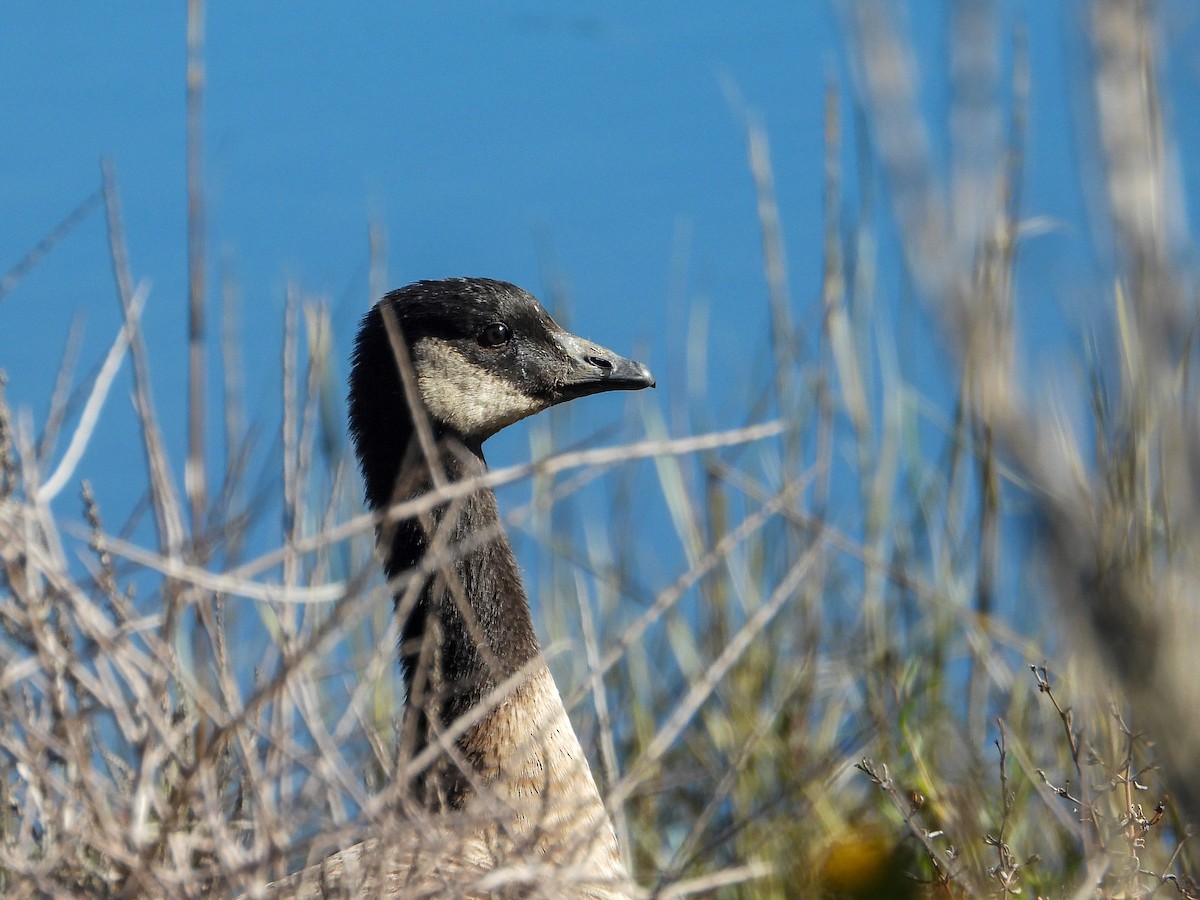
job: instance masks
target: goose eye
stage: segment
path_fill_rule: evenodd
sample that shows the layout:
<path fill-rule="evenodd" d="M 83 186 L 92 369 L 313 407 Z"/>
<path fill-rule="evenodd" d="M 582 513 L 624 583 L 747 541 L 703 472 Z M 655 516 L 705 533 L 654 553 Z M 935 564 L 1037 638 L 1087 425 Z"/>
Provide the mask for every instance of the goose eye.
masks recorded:
<path fill-rule="evenodd" d="M 497 322 L 488 325 L 480 332 L 479 339 L 480 344 L 486 347 L 499 347 L 508 343 L 511 338 L 511 330 L 507 325 Z"/>

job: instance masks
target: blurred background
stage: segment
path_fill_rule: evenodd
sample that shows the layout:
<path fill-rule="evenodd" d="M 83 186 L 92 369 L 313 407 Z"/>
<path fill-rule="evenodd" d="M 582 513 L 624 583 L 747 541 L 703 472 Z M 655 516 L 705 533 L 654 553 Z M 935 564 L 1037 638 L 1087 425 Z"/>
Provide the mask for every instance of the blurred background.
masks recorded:
<path fill-rule="evenodd" d="M 746 386 L 765 347 L 767 299 L 755 189 L 748 164 L 745 117 L 753 117 L 769 139 L 791 302 L 797 317 L 812 320 L 820 299 L 825 90 L 836 86 L 848 131 L 856 126 L 851 70 L 835 4 L 763 3 L 740 13 L 723 4 L 471 4 L 297 4 L 276 7 L 211 5 L 205 20 L 203 127 L 209 329 L 216 333 L 221 290 L 234 289 L 248 345 L 249 401 L 260 409 L 278 396 L 279 323 L 287 284 L 329 303 L 343 359 L 352 327 L 370 298 L 368 228 L 378 226 L 388 288 L 422 277 L 480 273 L 517 282 L 552 303 L 561 296 L 576 327 L 602 341 L 639 350 L 664 375 L 696 339 L 708 348 L 702 372 L 673 368 L 665 386 L 686 381 L 704 397 L 713 426 L 742 420 Z M 0 37 L 3 111 L 0 250 L 6 272 L 99 186 L 101 159 L 111 159 L 118 179 L 133 275 L 152 284 L 143 320 L 157 381 L 170 394 L 185 382 L 186 210 L 185 8 L 134 2 L 116 15 L 101 6 L 7 5 Z M 1007 91 L 1015 35 L 1026 45 L 1030 76 L 1023 215 L 1041 226 L 1023 245 L 1018 277 L 1032 296 L 1016 313 L 1023 351 L 1037 368 L 1061 368 L 1078 326 L 1111 259 L 1086 218 L 1094 170 L 1085 3 L 1002 3 L 995 9 L 995 93 Z M 55 245 L 53 265 L 36 265 L 5 293 L 1 339 L 14 404 L 45 408 L 70 323 L 80 321 L 83 361 L 98 358 L 121 316 L 103 277 L 110 268 L 102 214 L 90 213 Z M 919 109 L 936 127 L 930 152 L 943 167 L 969 152 L 994 154 L 1003 134 L 998 116 L 950 133 L 953 3 L 913 4 L 905 16 L 921 78 Z M 896 363 L 924 392 L 945 400 L 943 352 L 917 299 L 907 295 L 895 240 L 879 241 L 880 322 L 908 349 Z M 1183 2 L 1161 4 L 1163 84 L 1184 104 L 1197 83 L 1197 14 Z M 1200 122 L 1167 102 L 1177 162 L 1194 158 Z M 846 177 L 845 204 L 883 204 L 879 176 Z M 183 409 L 163 409 L 167 446 L 182 451 Z M 852 171 L 860 148 L 846 139 L 840 161 Z M 689 335 L 687 313 L 704 311 L 702 331 Z M 102 427 L 96 448 L 119 446 Z M 128 415 L 128 404 L 117 402 L 105 417 Z M 885 236 L 895 227 L 880 209 Z"/>

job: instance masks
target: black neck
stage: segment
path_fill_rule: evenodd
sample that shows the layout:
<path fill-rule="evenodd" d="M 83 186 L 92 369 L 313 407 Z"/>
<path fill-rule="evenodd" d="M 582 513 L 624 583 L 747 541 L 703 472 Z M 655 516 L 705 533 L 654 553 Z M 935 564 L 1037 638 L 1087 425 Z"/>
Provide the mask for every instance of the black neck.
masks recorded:
<path fill-rule="evenodd" d="M 424 742 L 430 724 L 446 726 L 487 697 L 499 683 L 538 656 L 540 651 L 517 566 L 500 522 L 493 492 L 483 487 L 463 497 L 437 505 L 428 514 L 381 525 L 379 535 L 389 581 L 394 579 L 397 608 L 404 617 L 400 655 L 417 742 Z M 366 317 L 358 337 L 350 379 L 350 427 L 364 476 L 368 504 L 376 512 L 428 493 L 434 486 L 431 465 L 420 448 L 393 350 L 377 305 Z M 434 427 L 435 463 L 448 482 L 459 482 L 486 470 L 480 445 Z M 405 573 L 416 573 L 410 589 L 406 588 Z"/>
<path fill-rule="evenodd" d="M 409 698 L 428 712 L 436 709 L 443 728 L 488 696 L 497 685 L 536 657 L 540 651 L 515 559 L 500 521 L 494 492 L 482 487 L 462 497 L 439 504 L 426 514 L 383 525 L 378 534 L 386 549 L 385 570 L 389 580 L 398 579 L 395 597 L 398 612 L 404 614 L 400 658 Z M 392 460 L 392 465 L 366 471 L 368 503 L 377 511 L 435 490 L 431 468 L 437 465 L 448 484 L 483 474 L 487 470 L 480 446 L 471 446 L 455 435 L 434 430 L 435 456 L 433 463 L 426 459 L 412 430 L 394 421 L 394 435 L 399 443 L 374 459 Z M 415 572 L 415 581 L 402 578 Z"/>

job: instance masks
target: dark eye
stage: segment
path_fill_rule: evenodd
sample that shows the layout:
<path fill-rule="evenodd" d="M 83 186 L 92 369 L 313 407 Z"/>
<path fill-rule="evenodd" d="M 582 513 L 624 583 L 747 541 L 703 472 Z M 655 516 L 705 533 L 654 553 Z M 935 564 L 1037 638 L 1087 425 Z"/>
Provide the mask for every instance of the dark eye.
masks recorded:
<path fill-rule="evenodd" d="M 499 347 L 509 342 L 511 338 L 511 330 L 507 325 L 497 322 L 488 325 L 480 332 L 478 340 L 480 344 L 486 347 Z"/>

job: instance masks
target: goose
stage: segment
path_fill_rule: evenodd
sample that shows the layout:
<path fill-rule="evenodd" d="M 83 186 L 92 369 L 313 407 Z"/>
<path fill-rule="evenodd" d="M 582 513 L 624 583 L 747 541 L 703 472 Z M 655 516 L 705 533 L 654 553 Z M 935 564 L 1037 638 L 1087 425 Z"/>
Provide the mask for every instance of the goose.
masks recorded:
<path fill-rule="evenodd" d="M 408 696 L 401 737 L 411 757 L 433 746 L 438 760 L 418 773 L 405 797 L 425 826 L 402 841 L 376 838 L 334 856 L 306 875 L 307 888 L 294 895 L 628 897 L 637 892 L 620 858 L 614 828 L 542 652 L 515 558 L 500 521 L 496 498 L 490 488 L 470 484 L 487 471 L 482 445 L 502 428 L 550 407 L 586 395 L 656 386 L 649 368 L 563 330 L 530 293 L 510 283 L 483 278 L 419 281 L 387 294 L 363 318 L 354 348 L 349 381 L 349 428 L 364 479 L 367 505 L 381 516 L 376 539 L 401 623 L 399 662 Z M 396 504 L 456 486 L 465 488 L 422 515 L 391 521 L 385 512 Z"/>

